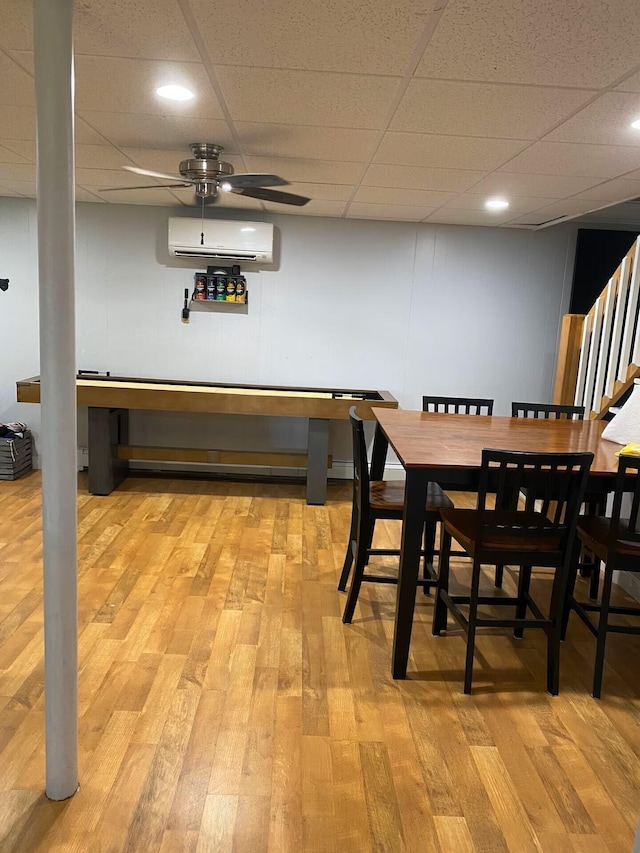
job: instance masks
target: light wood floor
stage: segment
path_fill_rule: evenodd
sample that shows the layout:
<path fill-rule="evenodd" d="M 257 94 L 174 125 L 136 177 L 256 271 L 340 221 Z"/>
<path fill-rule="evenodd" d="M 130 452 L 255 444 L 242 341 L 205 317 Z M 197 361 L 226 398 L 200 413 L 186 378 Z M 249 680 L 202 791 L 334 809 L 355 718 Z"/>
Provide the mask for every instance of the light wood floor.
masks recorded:
<path fill-rule="evenodd" d="M 518 641 L 499 631 L 479 639 L 473 696 L 461 695 L 463 644 L 458 630 L 436 639 L 430 635 L 431 601 L 420 593 L 407 681 L 393 682 L 389 665 L 395 588 L 366 584 L 353 626 L 341 625 L 344 596 L 335 591 L 349 524 L 349 485 L 333 486 L 326 507 L 306 507 L 301 486 L 133 479 L 109 497 L 89 497 L 81 480 L 79 498 L 80 618 L 80 792 L 69 802 L 53 805 L 43 797 L 43 684 L 39 475 L 35 475 L 0 488 L 0 851 L 37 851 L 237 851 L 243 853 L 298 851 L 444 851 L 629 851 L 640 806 L 640 637 L 612 637 L 601 702 L 589 697 L 594 642 L 574 617 L 563 652 L 560 696 L 553 698 L 544 692 L 544 645 L 537 631 Z M 381 524 L 379 544 L 396 540 L 398 524 Z"/>

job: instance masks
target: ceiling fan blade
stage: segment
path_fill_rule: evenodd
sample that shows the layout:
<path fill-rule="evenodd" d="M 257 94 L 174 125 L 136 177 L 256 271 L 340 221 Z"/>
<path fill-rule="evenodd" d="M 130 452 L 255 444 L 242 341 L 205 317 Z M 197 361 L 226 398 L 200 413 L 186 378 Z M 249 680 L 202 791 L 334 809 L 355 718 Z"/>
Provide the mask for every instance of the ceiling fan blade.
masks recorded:
<path fill-rule="evenodd" d="M 189 183 L 189 181 L 179 176 L 163 173 L 132 166 L 122 166 L 123 169 L 139 175 L 157 178 L 172 181 L 180 181 Z"/>
<path fill-rule="evenodd" d="M 183 188 L 191 187 L 193 185 L 187 182 L 183 182 L 174 184 L 156 185 L 134 186 L 103 188 L 98 189 L 101 192 L 107 192 L 127 190 L 153 189 Z"/>
<path fill-rule="evenodd" d="M 231 192 L 260 200 L 300 206 L 307 204 L 310 200 L 309 198 L 290 193 L 258 187 L 251 188 L 233 188 Z"/>
<path fill-rule="evenodd" d="M 220 182 L 230 184 L 233 188 L 240 187 L 266 187 L 287 185 L 289 182 L 282 178 L 273 174 L 255 173 L 240 173 L 220 178 Z"/>

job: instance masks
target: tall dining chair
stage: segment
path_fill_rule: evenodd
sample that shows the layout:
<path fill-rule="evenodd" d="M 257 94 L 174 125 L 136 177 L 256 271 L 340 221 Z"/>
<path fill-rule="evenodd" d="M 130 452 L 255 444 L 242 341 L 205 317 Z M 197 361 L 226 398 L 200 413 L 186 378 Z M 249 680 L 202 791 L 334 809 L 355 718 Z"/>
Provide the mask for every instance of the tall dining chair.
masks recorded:
<path fill-rule="evenodd" d="M 471 693 L 474 655 L 477 629 L 487 627 L 513 627 L 515 637 L 522 637 L 525 628 L 540 628 L 547 634 L 547 690 L 554 695 L 558 693 L 560 641 L 565 613 L 565 602 L 575 551 L 575 532 L 593 453 L 537 453 L 483 449 L 476 509 L 441 509 L 441 544 L 432 632 L 436 636 L 446 629 L 448 610 L 463 629 L 467 636 L 464 682 L 464 693 Z M 520 566 L 517 596 L 480 595 L 481 568 L 483 564 Z M 451 539 L 456 540 L 473 560 L 468 594 L 458 595 L 449 592 Z M 547 567 L 555 569 L 551 594 L 546 615 L 529 593 L 532 567 Z M 511 609 L 514 614 L 505 618 L 479 614 L 479 605 Z M 487 508 L 488 494 L 495 494 L 495 507 Z M 520 497 L 522 491 L 527 495 L 524 504 Z"/>
<path fill-rule="evenodd" d="M 584 406 L 578 406 L 559 404 L 547 404 L 523 402 L 512 402 L 511 407 L 511 413 L 512 417 L 516 417 L 540 419 L 571 419 L 584 420 Z"/>
<path fill-rule="evenodd" d="M 596 639 L 596 649 L 592 694 L 596 699 L 601 697 L 606 641 L 609 633 L 640 634 L 640 623 L 633 625 L 610 621 L 612 616 L 622 615 L 640 617 L 640 607 L 611 606 L 611 595 L 614 571 L 640 573 L 640 458 L 620 455 L 611 516 L 589 515 L 579 517 L 577 527 L 577 534 L 583 545 L 605 564 L 600 602 L 578 600 L 575 596 L 575 565 L 570 582 L 566 620 L 573 609 Z M 624 493 L 631 492 L 631 506 L 628 519 L 621 517 Z"/>
<path fill-rule="evenodd" d="M 351 530 L 338 590 L 344 590 L 351 573 L 351 580 L 342 622 L 351 623 L 362 582 L 397 583 L 397 577 L 393 576 L 368 574 L 365 570 L 371 555 L 399 555 L 399 549 L 372 549 L 372 542 L 375 524 L 378 519 L 402 520 L 404 504 L 404 483 L 396 481 L 371 480 L 369 470 L 363 421 L 356 413 L 356 407 L 351 407 L 349 415 L 352 430 L 354 466 L 354 485 Z M 423 580 L 418 582 L 425 589 L 435 586 L 436 581 L 432 566 L 436 526 L 441 508 L 450 508 L 454 505 L 437 484 L 429 483 L 425 508 L 425 545 L 424 556 L 425 572 Z"/>
<path fill-rule="evenodd" d="M 453 414 L 486 415 L 493 415 L 494 400 L 487 398 L 454 397 L 448 396 L 430 396 L 423 396 L 422 410 L 425 412 L 437 412 Z"/>

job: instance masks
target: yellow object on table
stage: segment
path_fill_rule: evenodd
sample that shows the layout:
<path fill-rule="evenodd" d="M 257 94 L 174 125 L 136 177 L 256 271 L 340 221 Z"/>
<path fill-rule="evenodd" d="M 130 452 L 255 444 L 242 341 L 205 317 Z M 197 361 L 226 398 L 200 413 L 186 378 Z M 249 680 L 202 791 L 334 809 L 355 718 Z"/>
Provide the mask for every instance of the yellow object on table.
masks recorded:
<path fill-rule="evenodd" d="M 616 456 L 625 455 L 636 456 L 640 456 L 640 443 L 628 443 L 615 453 Z"/>

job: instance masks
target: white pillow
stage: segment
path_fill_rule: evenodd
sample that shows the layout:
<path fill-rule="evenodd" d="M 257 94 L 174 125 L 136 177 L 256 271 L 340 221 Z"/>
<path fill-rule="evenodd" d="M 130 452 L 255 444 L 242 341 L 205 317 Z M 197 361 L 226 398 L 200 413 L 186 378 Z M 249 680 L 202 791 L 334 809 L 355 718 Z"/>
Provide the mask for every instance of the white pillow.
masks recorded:
<path fill-rule="evenodd" d="M 640 379 L 635 379 L 631 395 L 618 412 L 603 430 L 602 437 L 611 441 L 624 445 L 628 443 L 640 443 Z"/>

